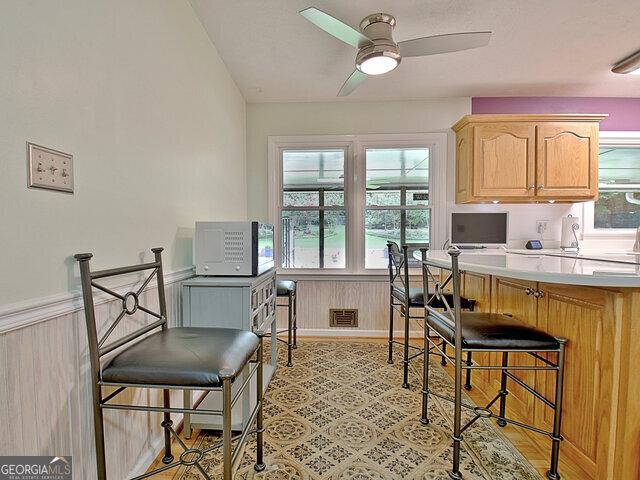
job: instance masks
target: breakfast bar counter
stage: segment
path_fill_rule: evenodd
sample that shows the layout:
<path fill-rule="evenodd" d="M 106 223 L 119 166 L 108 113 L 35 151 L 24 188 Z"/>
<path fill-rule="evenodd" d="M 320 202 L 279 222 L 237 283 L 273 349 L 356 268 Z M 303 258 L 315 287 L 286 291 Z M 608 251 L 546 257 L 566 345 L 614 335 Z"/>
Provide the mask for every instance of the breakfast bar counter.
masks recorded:
<path fill-rule="evenodd" d="M 498 250 L 462 251 L 459 257 L 459 266 L 462 271 L 461 294 L 477 301 L 478 311 L 508 314 L 528 325 L 568 340 L 566 359 L 565 395 L 562 430 L 564 439 L 560 457 L 565 466 L 563 478 L 640 479 L 640 376 L 636 371 L 640 357 L 640 266 L 636 254 L 584 252 L 578 254 L 565 254 L 554 251 L 544 251 L 531 254 Z M 538 427 L 549 431 L 552 411 L 514 382 L 509 390 L 508 413 L 515 419 L 533 419 Z M 500 375 L 498 371 L 474 370 L 471 395 L 480 398 L 492 398 L 500 388 Z M 540 372 L 516 372 L 521 379 L 549 397 L 553 391 L 554 383 L 550 376 Z M 447 251 L 429 251 L 428 256 L 430 263 L 443 267 L 451 264 Z M 500 364 L 499 354 L 479 352 L 472 358 L 479 365 Z M 523 430 L 541 451 L 548 451 L 550 442 L 546 436 Z M 514 357 L 514 363 L 530 364 L 532 360 L 527 354 Z"/>
<path fill-rule="evenodd" d="M 515 279 L 576 285 L 610 287 L 627 287 L 640 288 L 640 253 L 625 252 L 611 253 L 592 251 L 575 253 L 556 250 L 529 251 L 521 250 L 484 249 L 482 250 L 463 250 L 459 257 L 460 269 L 481 274 L 503 276 Z M 427 258 L 435 264 L 446 266 L 451 264 L 450 258 L 447 252 L 443 250 L 427 251 Z M 416 250 L 415 257 L 420 259 L 420 252 Z"/>

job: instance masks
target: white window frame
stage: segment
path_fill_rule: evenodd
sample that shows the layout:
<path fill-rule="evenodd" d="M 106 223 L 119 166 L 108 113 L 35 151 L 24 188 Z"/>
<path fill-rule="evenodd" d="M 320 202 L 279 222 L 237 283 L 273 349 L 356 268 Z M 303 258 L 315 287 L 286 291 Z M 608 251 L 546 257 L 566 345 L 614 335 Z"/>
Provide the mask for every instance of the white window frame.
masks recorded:
<path fill-rule="evenodd" d="M 364 233 L 365 211 L 365 148 L 403 148 L 428 147 L 430 152 L 429 171 L 430 236 L 432 245 L 440 245 L 442 238 L 446 238 L 446 199 L 447 133 L 413 133 L 409 134 L 324 135 L 284 136 L 268 136 L 269 222 L 274 225 L 274 244 L 275 259 L 278 271 L 292 278 L 299 277 L 316 277 L 320 278 L 337 277 L 378 277 L 388 274 L 387 269 L 365 269 L 365 237 Z M 300 149 L 328 149 L 331 148 L 344 148 L 346 153 L 345 162 L 345 197 L 346 227 L 345 247 L 346 265 L 344 269 L 286 269 L 281 267 L 282 156 L 283 150 Z"/>
<path fill-rule="evenodd" d="M 603 229 L 594 227 L 594 201 L 583 203 L 583 218 L 584 228 L 583 239 L 609 239 L 634 238 L 636 229 Z M 603 146 L 616 147 L 627 147 L 631 146 L 640 148 L 640 132 L 636 131 L 603 131 L 599 133 L 599 147 Z"/>

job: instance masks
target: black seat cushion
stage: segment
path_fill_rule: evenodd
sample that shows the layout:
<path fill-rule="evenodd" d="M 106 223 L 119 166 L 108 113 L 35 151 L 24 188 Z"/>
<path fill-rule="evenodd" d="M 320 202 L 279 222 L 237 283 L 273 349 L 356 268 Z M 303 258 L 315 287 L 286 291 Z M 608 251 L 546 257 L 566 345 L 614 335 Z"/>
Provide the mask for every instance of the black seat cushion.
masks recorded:
<path fill-rule="evenodd" d="M 424 293 L 422 287 L 410 288 L 409 289 L 409 297 L 410 307 L 424 307 Z M 461 307 L 463 309 L 471 309 L 476 302 L 468 299 L 464 297 L 460 297 Z M 397 286 L 393 286 L 394 295 L 398 300 L 403 301 L 405 293 L 404 289 Z M 442 309 L 446 308 L 444 302 L 440 299 L 434 298 L 429 305 L 437 309 Z M 445 293 L 441 296 L 445 298 L 450 308 L 453 308 L 453 294 L 449 293 Z"/>
<path fill-rule="evenodd" d="M 259 345 L 259 338 L 252 332 L 237 329 L 213 328 L 177 327 L 158 332 L 146 337 L 115 356 L 102 371 L 102 381 L 109 382 L 157 385 L 167 385 L 209 387 L 218 387 L 223 384 L 219 373 L 224 369 L 231 370 L 233 378 L 240 373 Z"/>
<path fill-rule="evenodd" d="M 290 292 L 296 292 L 296 282 L 288 280 L 279 280 L 276 282 L 277 296 L 288 296 Z"/>
<path fill-rule="evenodd" d="M 559 349 L 559 343 L 553 336 L 531 327 L 527 326 L 513 318 L 502 314 L 471 312 L 462 312 L 461 316 L 463 349 L 497 349 L 532 350 L 541 351 Z M 428 315 L 427 319 L 430 327 L 449 342 L 455 345 L 455 333 L 452 325 L 444 320 L 433 315 Z"/>

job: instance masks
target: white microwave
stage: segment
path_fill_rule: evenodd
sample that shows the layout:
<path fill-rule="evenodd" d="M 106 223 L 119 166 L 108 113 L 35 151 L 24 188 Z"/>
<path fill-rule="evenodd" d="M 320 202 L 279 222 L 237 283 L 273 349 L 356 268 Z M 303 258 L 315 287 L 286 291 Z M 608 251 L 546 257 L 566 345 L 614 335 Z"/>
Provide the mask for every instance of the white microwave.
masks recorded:
<path fill-rule="evenodd" d="M 196 222 L 194 241 L 194 261 L 197 275 L 222 276 L 258 276 L 274 267 L 274 230 L 272 225 L 254 221 L 242 222 Z"/>

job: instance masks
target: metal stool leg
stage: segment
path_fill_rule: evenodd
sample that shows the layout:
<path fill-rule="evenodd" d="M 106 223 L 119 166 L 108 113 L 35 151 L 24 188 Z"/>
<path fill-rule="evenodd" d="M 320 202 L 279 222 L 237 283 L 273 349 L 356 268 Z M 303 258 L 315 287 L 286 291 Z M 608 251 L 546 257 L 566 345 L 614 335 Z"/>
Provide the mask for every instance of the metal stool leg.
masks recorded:
<path fill-rule="evenodd" d="M 389 309 L 390 313 L 389 322 L 389 326 L 388 349 L 388 357 L 387 364 L 393 364 L 393 343 L 394 331 L 393 329 L 394 317 L 393 298 L 390 293 L 390 298 Z"/>
<path fill-rule="evenodd" d="M 450 478 L 454 480 L 459 480 L 463 478 L 460 469 L 460 452 L 462 436 L 461 433 L 461 418 L 462 396 L 462 356 L 461 347 L 457 347 L 455 355 L 455 370 L 454 374 L 455 382 L 453 436 L 453 463 L 452 470 L 449 474 Z M 459 341 L 457 345 L 461 345 Z"/>
<path fill-rule="evenodd" d="M 562 440 L 561 431 L 562 410 L 563 402 L 563 390 L 564 376 L 566 339 L 557 339 L 560 343 L 560 348 L 558 354 L 558 368 L 556 380 L 556 386 L 554 408 L 554 417 L 552 443 L 550 464 L 550 468 L 547 474 L 547 478 L 551 480 L 558 480 L 561 478 L 558 472 L 558 468 L 560 444 Z"/>
<path fill-rule="evenodd" d="M 429 339 L 428 341 L 430 329 L 426 320 L 424 322 L 423 355 L 423 376 L 422 399 L 422 409 L 420 422 L 425 425 L 429 424 L 428 413 L 429 378 Z"/>
<path fill-rule="evenodd" d="M 472 389 L 471 378 L 472 369 L 467 369 L 466 372 L 466 378 L 464 387 L 467 391 Z M 468 352 L 467 353 L 466 364 L 468 367 L 472 366 L 472 352 L 470 351 Z"/>
<path fill-rule="evenodd" d="M 292 339 L 293 317 L 293 305 L 292 294 L 290 291 L 288 299 L 288 327 L 287 331 L 288 335 L 287 340 L 287 357 L 288 361 L 286 367 L 293 367 L 292 358 L 292 351 L 293 343 Z"/>
<path fill-rule="evenodd" d="M 260 336 L 260 342 L 259 349 L 257 353 L 257 360 L 258 364 L 257 369 L 257 402 L 259 406 L 256 421 L 256 462 L 254 466 L 254 470 L 261 471 L 265 469 L 265 464 L 263 460 L 263 392 L 263 340 Z"/>
<path fill-rule="evenodd" d="M 508 366 L 508 352 L 502 352 L 502 365 L 503 369 L 501 372 L 501 385 L 499 393 L 500 395 L 499 416 L 503 418 L 506 416 L 506 398 L 508 394 L 507 385 L 507 371 L 503 368 Z M 506 420 L 498 419 L 496 424 L 501 427 L 505 427 L 507 424 Z"/>
<path fill-rule="evenodd" d="M 223 377 L 223 430 L 222 434 L 223 450 L 223 480 L 232 480 L 232 420 L 231 401 L 232 403 L 231 379 L 230 375 Z"/>
<path fill-rule="evenodd" d="M 409 325 L 410 317 L 408 299 L 405 304 L 404 311 L 404 315 L 405 319 L 404 324 L 404 333 L 403 366 L 403 382 L 402 387 L 408 389 L 410 386 L 408 381 L 409 359 L 409 333 L 410 323 Z"/>
<path fill-rule="evenodd" d="M 164 420 L 163 422 L 164 431 L 164 435 L 165 453 L 162 462 L 168 464 L 172 462 L 174 458 L 172 454 L 171 447 L 171 435 L 170 428 L 172 425 L 172 423 L 169 412 L 165 412 L 163 416 Z M 163 393 L 163 400 L 164 408 L 170 408 L 170 390 L 164 388 Z"/>
<path fill-rule="evenodd" d="M 293 329 L 293 349 L 297 349 L 297 292 L 294 292 L 293 295 Z"/>
<path fill-rule="evenodd" d="M 97 480 L 107 480 L 106 469 L 106 461 L 105 452 L 104 435 L 103 414 L 102 409 L 99 403 L 100 399 L 100 389 L 96 382 L 94 385 L 94 418 L 95 440 L 96 454 L 97 476 Z"/>

